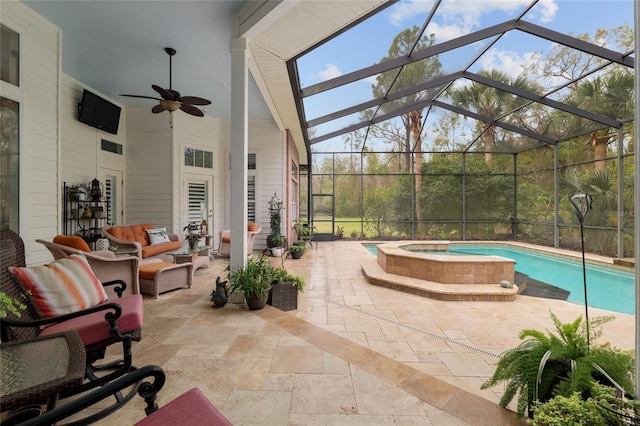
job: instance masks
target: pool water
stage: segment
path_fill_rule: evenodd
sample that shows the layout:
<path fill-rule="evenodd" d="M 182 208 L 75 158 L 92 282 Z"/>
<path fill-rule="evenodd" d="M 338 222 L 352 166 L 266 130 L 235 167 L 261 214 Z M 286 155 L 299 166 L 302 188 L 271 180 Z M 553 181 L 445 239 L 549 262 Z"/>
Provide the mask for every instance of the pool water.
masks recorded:
<path fill-rule="evenodd" d="M 463 254 L 494 255 L 512 259 L 516 261 L 515 270 L 532 278 L 561 288 L 570 292 L 568 301 L 573 303 L 584 304 L 584 286 L 582 262 L 552 256 L 535 252 L 503 247 L 472 245 L 449 245 L 450 255 Z M 617 269 L 586 263 L 587 295 L 589 306 L 616 312 L 630 314 L 635 314 L 635 277 L 633 273 L 628 272 Z M 372 253 L 377 253 L 375 245 L 367 245 L 367 249 Z"/>

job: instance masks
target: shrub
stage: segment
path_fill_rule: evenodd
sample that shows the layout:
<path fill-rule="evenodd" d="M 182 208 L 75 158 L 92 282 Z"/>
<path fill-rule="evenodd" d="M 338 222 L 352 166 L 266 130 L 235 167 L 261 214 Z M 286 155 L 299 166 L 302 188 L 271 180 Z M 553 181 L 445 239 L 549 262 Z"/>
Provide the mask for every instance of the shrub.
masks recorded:
<path fill-rule="evenodd" d="M 491 378 L 480 386 L 485 389 L 504 382 L 506 387 L 499 404 L 506 407 L 517 394 L 517 413 L 520 418 L 535 400 L 545 402 L 558 395 L 569 397 L 575 392 L 579 392 L 585 399 L 592 396 L 594 383 L 598 382 L 613 386 L 631 394 L 634 385 L 632 375 L 634 368 L 633 353 L 613 348 L 609 344 L 601 345 L 587 344 L 587 328 L 580 317 L 571 323 L 564 324 L 551 312 L 551 317 L 556 328 L 557 335 L 550 332 L 546 335 L 541 331 L 527 329 L 520 332 L 520 339 L 524 341 L 518 346 L 503 353 Z M 601 325 L 612 320 L 612 317 L 600 317 L 590 321 L 591 343 L 601 336 Z"/>

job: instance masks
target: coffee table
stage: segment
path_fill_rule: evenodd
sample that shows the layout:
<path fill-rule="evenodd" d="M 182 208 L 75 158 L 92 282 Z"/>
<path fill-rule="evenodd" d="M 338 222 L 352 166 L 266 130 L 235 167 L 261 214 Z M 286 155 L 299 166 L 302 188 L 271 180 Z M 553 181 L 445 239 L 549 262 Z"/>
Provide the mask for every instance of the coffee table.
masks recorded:
<path fill-rule="evenodd" d="M 210 267 L 210 254 L 211 246 L 199 246 L 193 249 L 187 248 L 183 248 L 166 253 L 174 257 L 174 262 L 178 264 L 190 262 L 193 263 L 193 272 L 202 267 Z"/>

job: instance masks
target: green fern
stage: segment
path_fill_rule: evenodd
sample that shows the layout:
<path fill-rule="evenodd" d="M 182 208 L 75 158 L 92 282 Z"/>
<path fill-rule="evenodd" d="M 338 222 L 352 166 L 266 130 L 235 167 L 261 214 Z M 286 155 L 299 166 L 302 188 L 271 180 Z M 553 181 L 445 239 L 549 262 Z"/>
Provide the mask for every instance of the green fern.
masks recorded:
<path fill-rule="evenodd" d="M 550 311 L 556 334 L 550 332 L 544 333 L 538 330 L 526 329 L 521 331 L 519 337 L 523 342 L 515 348 L 505 351 L 497 365 L 493 376 L 481 385 L 482 389 L 490 388 L 500 383 L 505 383 L 505 391 L 499 403 L 505 407 L 518 395 L 517 404 L 517 413 L 520 418 L 535 400 L 546 401 L 557 395 L 563 395 L 568 397 L 577 392 L 586 397 L 591 395 L 594 383 L 598 381 L 616 385 L 630 394 L 634 384 L 631 373 L 634 369 L 633 354 L 604 345 L 588 347 L 587 333 L 592 342 L 602 335 L 601 325 L 612 320 L 612 317 L 599 317 L 591 320 L 588 329 L 580 317 L 569 323 L 563 323 Z"/>

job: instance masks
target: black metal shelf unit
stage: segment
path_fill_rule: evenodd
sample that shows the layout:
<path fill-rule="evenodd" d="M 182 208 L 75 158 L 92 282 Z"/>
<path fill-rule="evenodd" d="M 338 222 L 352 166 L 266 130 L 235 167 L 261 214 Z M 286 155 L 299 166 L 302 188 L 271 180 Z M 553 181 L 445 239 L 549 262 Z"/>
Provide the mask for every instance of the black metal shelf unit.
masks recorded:
<path fill-rule="evenodd" d="M 63 229 L 64 235 L 76 235 L 81 237 L 88 243 L 92 250 L 95 250 L 95 244 L 98 239 L 103 237 L 101 233 L 101 227 L 110 224 L 110 202 L 109 197 L 99 196 L 90 197 L 89 185 L 83 184 L 69 185 L 65 181 L 63 195 Z"/>

